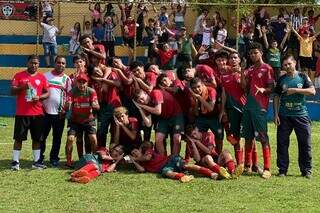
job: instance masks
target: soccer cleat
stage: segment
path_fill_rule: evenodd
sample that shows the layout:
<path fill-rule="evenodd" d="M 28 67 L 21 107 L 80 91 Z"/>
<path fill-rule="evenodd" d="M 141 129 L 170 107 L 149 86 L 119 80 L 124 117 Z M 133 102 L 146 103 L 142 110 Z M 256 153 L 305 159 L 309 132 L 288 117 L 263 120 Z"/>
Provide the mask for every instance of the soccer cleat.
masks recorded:
<path fill-rule="evenodd" d="M 265 179 L 269 179 L 272 175 L 270 171 L 268 170 L 264 170 L 261 176 L 261 177 Z"/>
<path fill-rule="evenodd" d="M 252 174 L 252 170 L 250 166 L 245 166 L 244 168 L 244 172 L 242 172 L 246 175 L 251 175 Z"/>
<path fill-rule="evenodd" d="M 226 179 L 230 179 L 231 177 L 231 176 L 228 172 L 224 167 L 220 167 L 219 173 L 221 177 L 225 178 Z"/>
<path fill-rule="evenodd" d="M 308 179 L 312 179 L 312 174 L 309 172 L 306 173 L 301 175 L 304 177 Z"/>
<path fill-rule="evenodd" d="M 35 162 L 32 164 L 32 168 L 35 169 L 42 170 L 47 168 L 43 163 L 39 162 Z"/>
<path fill-rule="evenodd" d="M 20 170 L 20 166 L 19 162 L 15 161 L 14 160 L 11 164 L 11 170 L 14 171 L 19 171 Z"/>
<path fill-rule="evenodd" d="M 228 142 L 233 145 L 236 145 L 238 143 L 238 139 L 237 141 L 232 134 L 231 135 L 227 135 L 227 137 L 226 137 Z"/>
<path fill-rule="evenodd" d="M 237 178 L 241 176 L 244 171 L 244 165 L 242 164 L 238 165 L 237 166 L 235 169 L 233 176 L 233 178 Z"/>
<path fill-rule="evenodd" d="M 58 161 L 54 160 L 56 161 L 51 161 L 50 163 L 52 167 L 56 168 L 59 167 L 59 161 Z"/>
<path fill-rule="evenodd" d="M 194 176 L 190 175 L 186 175 L 182 176 L 180 179 L 179 178 L 180 182 L 184 183 L 189 182 L 194 179 Z"/>
<path fill-rule="evenodd" d="M 218 174 L 213 172 L 214 173 L 212 173 L 210 178 L 214 180 L 217 180 L 219 176 Z"/>
<path fill-rule="evenodd" d="M 89 175 L 88 174 L 88 172 L 84 170 L 78 170 L 74 171 L 71 175 L 71 177 L 81 177 Z"/>
<path fill-rule="evenodd" d="M 287 175 L 284 173 L 280 173 L 276 176 L 279 177 L 285 177 Z"/>
<path fill-rule="evenodd" d="M 253 165 L 252 168 L 252 172 L 255 172 L 259 174 L 260 175 L 262 175 L 264 171 L 257 165 Z"/>

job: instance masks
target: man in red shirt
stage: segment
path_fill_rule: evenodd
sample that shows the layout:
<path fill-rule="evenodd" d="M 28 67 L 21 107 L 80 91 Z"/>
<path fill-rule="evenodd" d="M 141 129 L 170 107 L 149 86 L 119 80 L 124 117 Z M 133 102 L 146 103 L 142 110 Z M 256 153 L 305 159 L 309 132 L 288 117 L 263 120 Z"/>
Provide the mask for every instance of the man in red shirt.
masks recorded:
<path fill-rule="evenodd" d="M 175 99 L 173 95 L 166 91 L 158 89 L 154 89 L 149 95 L 144 91 L 140 89 L 135 92 L 134 96 L 134 100 L 136 103 L 136 105 L 148 113 L 156 115 L 159 117 L 157 122 L 156 129 L 156 137 L 155 141 L 157 150 L 159 154 L 166 155 L 166 150 L 164 144 L 165 137 L 169 134 L 173 134 L 173 146 L 171 150 L 171 154 L 176 154 L 177 156 L 180 152 L 181 144 L 181 134 L 184 130 L 184 120 L 181 108 L 179 104 Z"/>
<path fill-rule="evenodd" d="M 132 78 L 133 82 L 132 82 L 135 89 L 142 89 L 148 93 L 150 93 L 156 85 L 157 77 L 158 77 L 158 73 L 152 71 L 146 72 L 144 69 L 144 64 L 138 61 L 135 61 L 130 64 L 130 69 L 133 75 Z"/>
<path fill-rule="evenodd" d="M 77 133 L 83 131 L 87 134 L 89 139 L 91 143 L 91 151 L 95 153 L 97 144 L 95 118 L 92 110 L 99 110 L 99 105 L 97 97 L 95 90 L 87 86 L 88 81 L 88 77 L 83 72 L 77 76 L 76 81 L 76 87 L 73 88 L 68 96 L 65 108 L 66 112 L 71 111 L 71 116 L 69 126 L 68 136 L 66 145 L 66 149 L 67 161 L 66 166 L 72 167 L 72 145 L 76 140 Z"/>
<path fill-rule="evenodd" d="M 42 100 L 46 99 L 49 95 L 48 88 L 48 83 L 43 74 L 39 73 L 38 74 L 39 60 L 38 56 L 32 55 L 28 57 L 27 70 L 17 73 L 12 80 L 11 93 L 17 96 L 17 104 L 15 120 L 14 133 L 13 159 L 12 164 L 12 170 L 19 170 L 20 168 L 19 159 L 23 141 L 27 140 L 28 129 L 30 130 L 32 141 L 32 146 L 34 161 L 32 168 L 39 169 L 44 169 L 47 167 L 39 161 L 40 157 L 40 142 L 43 136 L 44 116 L 42 105 Z"/>
<path fill-rule="evenodd" d="M 92 38 L 88 35 L 82 35 L 79 40 L 81 45 L 81 48 L 88 56 L 89 61 L 93 55 L 101 60 L 101 63 L 105 64 L 106 56 L 106 52 L 104 46 L 100 44 L 93 44 L 93 42 Z"/>
<path fill-rule="evenodd" d="M 242 135 L 245 139 L 245 159 L 252 159 L 252 152 L 254 145 L 254 139 L 255 139 L 261 142 L 263 150 L 264 170 L 261 174 L 262 178 L 268 179 L 272 176 L 270 171 L 271 165 L 270 146 L 267 131 L 267 111 L 269 103 L 269 97 L 274 86 L 273 71 L 269 65 L 263 62 L 262 55 L 262 46 L 258 43 L 254 43 L 249 46 L 249 54 L 254 65 L 247 70 L 247 74 L 241 70 L 241 87 L 247 91 L 247 101 L 244 107 L 242 122 Z M 247 172 L 251 170 L 251 165 L 245 165 Z"/>

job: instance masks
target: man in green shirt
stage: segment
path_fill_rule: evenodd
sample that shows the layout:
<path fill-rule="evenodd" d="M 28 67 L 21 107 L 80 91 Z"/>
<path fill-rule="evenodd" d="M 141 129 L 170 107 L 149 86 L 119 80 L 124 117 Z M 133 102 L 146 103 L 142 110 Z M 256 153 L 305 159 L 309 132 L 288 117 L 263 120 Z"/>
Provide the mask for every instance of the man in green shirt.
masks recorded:
<path fill-rule="evenodd" d="M 294 57 L 289 55 L 283 58 L 283 68 L 287 73 L 279 78 L 275 89 L 274 106 L 274 121 L 277 127 L 277 165 L 279 169 L 279 176 L 282 177 L 286 176 L 289 165 L 289 155 L 288 151 L 290 139 L 290 135 L 293 129 L 296 134 L 298 142 L 299 157 L 298 158 L 301 175 L 307 178 L 311 178 L 312 161 L 311 148 L 311 129 L 310 120 L 305 103 L 305 96 L 311 95 L 315 95 L 315 88 L 312 84 L 310 78 L 306 75 L 295 70 L 296 64 Z"/>

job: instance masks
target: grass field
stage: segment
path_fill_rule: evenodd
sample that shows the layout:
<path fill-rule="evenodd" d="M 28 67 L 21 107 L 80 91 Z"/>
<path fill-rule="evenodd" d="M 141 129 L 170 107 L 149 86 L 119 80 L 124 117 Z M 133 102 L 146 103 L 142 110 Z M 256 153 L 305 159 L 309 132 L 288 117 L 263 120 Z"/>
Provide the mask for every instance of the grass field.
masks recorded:
<path fill-rule="evenodd" d="M 12 149 L 13 118 L 0 118 L 0 123 L 6 125 L 0 125 L 0 212 L 220 212 L 224 211 L 235 212 L 319 212 L 320 182 L 318 169 L 320 165 L 320 153 L 319 134 L 320 122 L 313 123 L 313 179 L 309 180 L 301 177 L 298 167 L 297 156 L 297 142 L 293 136 L 290 150 L 291 164 L 287 178 L 281 178 L 274 176 L 269 180 L 265 180 L 257 176 L 241 176 L 238 180 L 220 181 L 214 181 L 207 178 L 197 177 L 193 182 L 182 184 L 176 181 L 160 178 L 153 174 L 138 174 L 132 169 L 127 170 L 123 169 L 115 173 L 102 175 L 87 185 L 75 184 L 68 181 L 70 170 L 48 168 L 43 171 L 31 170 L 32 158 L 30 140 L 23 145 L 21 164 L 22 170 L 13 173 L 10 168 Z M 274 125 L 269 123 L 269 132 L 272 149 L 272 172 L 276 175 L 276 146 Z M 225 142 L 225 147 L 231 151 L 231 146 Z M 61 154 L 62 161 L 65 161 L 63 148 Z M 261 148 L 259 143 L 259 156 L 261 157 Z"/>

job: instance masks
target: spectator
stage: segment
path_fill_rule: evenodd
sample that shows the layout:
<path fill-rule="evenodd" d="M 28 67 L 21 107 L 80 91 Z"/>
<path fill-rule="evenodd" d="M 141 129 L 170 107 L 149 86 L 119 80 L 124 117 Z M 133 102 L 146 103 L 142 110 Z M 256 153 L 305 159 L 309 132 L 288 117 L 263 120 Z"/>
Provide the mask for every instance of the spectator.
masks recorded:
<path fill-rule="evenodd" d="M 86 35 L 92 37 L 92 29 L 90 21 L 85 21 L 83 27 L 83 35 Z"/>
<path fill-rule="evenodd" d="M 207 18 L 209 11 L 207 9 L 203 9 L 201 14 L 197 17 L 196 22 L 194 26 L 194 32 L 193 30 L 194 38 L 194 42 L 197 49 L 201 46 L 203 33 L 202 22 Z"/>
<path fill-rule="evenodd" d="M 40 142 L 42 139 L 44 123 L 44 118 L 43 114 L 42 101 L 49 97 L 47 81 L 43 74 L 38 72 L 39 62 L 38 56 L 32 55 L 28 57 L 27 70 L 16 73 L 12 81 L 11 90 L 13 95 L 17 96 L 17 104 L 15 120 L 14 135 L 13 157 L 12 162 L 11 169 L 16 171 L 20 169 L 20 165 L 19 161 L 22 147 L 22 141 L 28 140 L 27 139 L 28 130 L 30 130 L 32 141 L 32 147 L 34 159 L 34 163 L 32 164 L 32 168 L 37 169 L 45 169 L 46 167 L 43 163 L 39 161 L 40 157 Z"/>
<path fill-rule="evenodd" d="M 107 52 L 109 57 L 114 57 L 115 55 L 115 41 L 114 30 L 116 26 L 116 23 L 112 21 L 112 17 L 110 16 L 106 16 L 105 19 L 104 27 L 105 31 L 104 45 L 105 49 Z"/>
<path fill-rule="evenodd" d="M 177 30 L 180 30 L 181 27 L 185 27 L 185 22 L 184 18 L 186 14 L 186 9 L 187 5 L 185 3 L 183 6 L 179 3 L 175 8 L 175 6 L 172 2 L 171 4 L 172 12 L 171 14 L 173 17 L 175 25 Z"/>
<path fill-rule="evenodd" d="M 102 24 L 101 20 L 100 20 L 96 23 L 96 27 L 95 25 L 92 30 L 93 38 L 94 42 L 98 44 L 102 44 L 103 39 L 104 41 L 105 35 L 105 29 L 103 25 Z"/>
<path fill-rule="evenodd" d="M 181 27 L 179 37 L 178 44 L 179 48 L 178 53 L 179 51 L 177 58 L 176 68 L 178 68 L 181 66 L 192 66 L 192 52 L 196 53 L 197 52 L 193 44 L 193 40 L 187 36 L 186 28 L 185 27 Z"/>
<path fill-rule="evenodd" d="M 214 28 L 212 25 L 212 20 L 211 22 L 210 18 L 206 18 L 204 21 L 203 19 L 202 26 L 201 25 L 203 33 L 202 41 L 202 45 L 206 46 L 210 46 L 211 45 L 211 41 L 212 35 Z"/>
<path fill-rule="evenodd" d="M 139 3 L 137 7 L 137 37 L 136 35 L 137 46 L 141 46 L 142 44 L 143 32 L 145 28 L 145 17 L 147 16 L 148 12 L 148 8 L 144 5 L 141 3 Z"/>
<path fill-rule="evenodd" d="M 44 51 L 46 66 L 49 67 L 51 66 L 50 60 L 50 56 L 53 56 L 53 60 L 55 60 L 57 53 L 57 45 L 56 36 L 59 35 L 64 27 L 63 26 L 60 28 L 59 29 L 55 26 L 53 24 L 54 19 L 50 17 L 49 16 L 46 20 L 47 24 L 43 22 L 40 23 L 40 24 L 43 29 L 43 37 L 42 39 Z"/>
<path fill-rule="evenodd" d="M 58 2 L 54 0 L 53 1 L 49 0 L 43 0 L 42 2 L 41 0 L 41 4 L 43 15 L 43 22 L 46 22 L 48 17 L 53 17 L 53 6 Z"/>
<path fill-rule="evenodd" d="M 89 10 L 91 13 L 92 23 L 92 27 L 95 27 L 99 21 L 101 22 L 102 15 L 106 10 L 106 6 L 103 11 L 101 8 L 101 6 L 100 2 L 96 2 L 94 5 L 94 8 L 92 8 L 92 3 L 90 0 L 89 6 Z"/>
<path fill-rule="evenodd" d="M 79 39 L 81 35 L 81 27 L 79 22 L 76 22 L 74 25 L 74 27 L 70 29 L 70 34 L 71 38 L 69 42 L 69 54 L 71 55 L 75 55 L 77 51 L 78 51 L 80 46 Z"/>
<path fill-rule="evenodd" d="M 217 35 L 215 36 L 215 40 L 224 45 L 225 42 L 227 37 L 227 30 L 225 28 L 225 22 L 223 21 L 219 21 L 215 31 L 217 32 L 213 34 Z"/>

